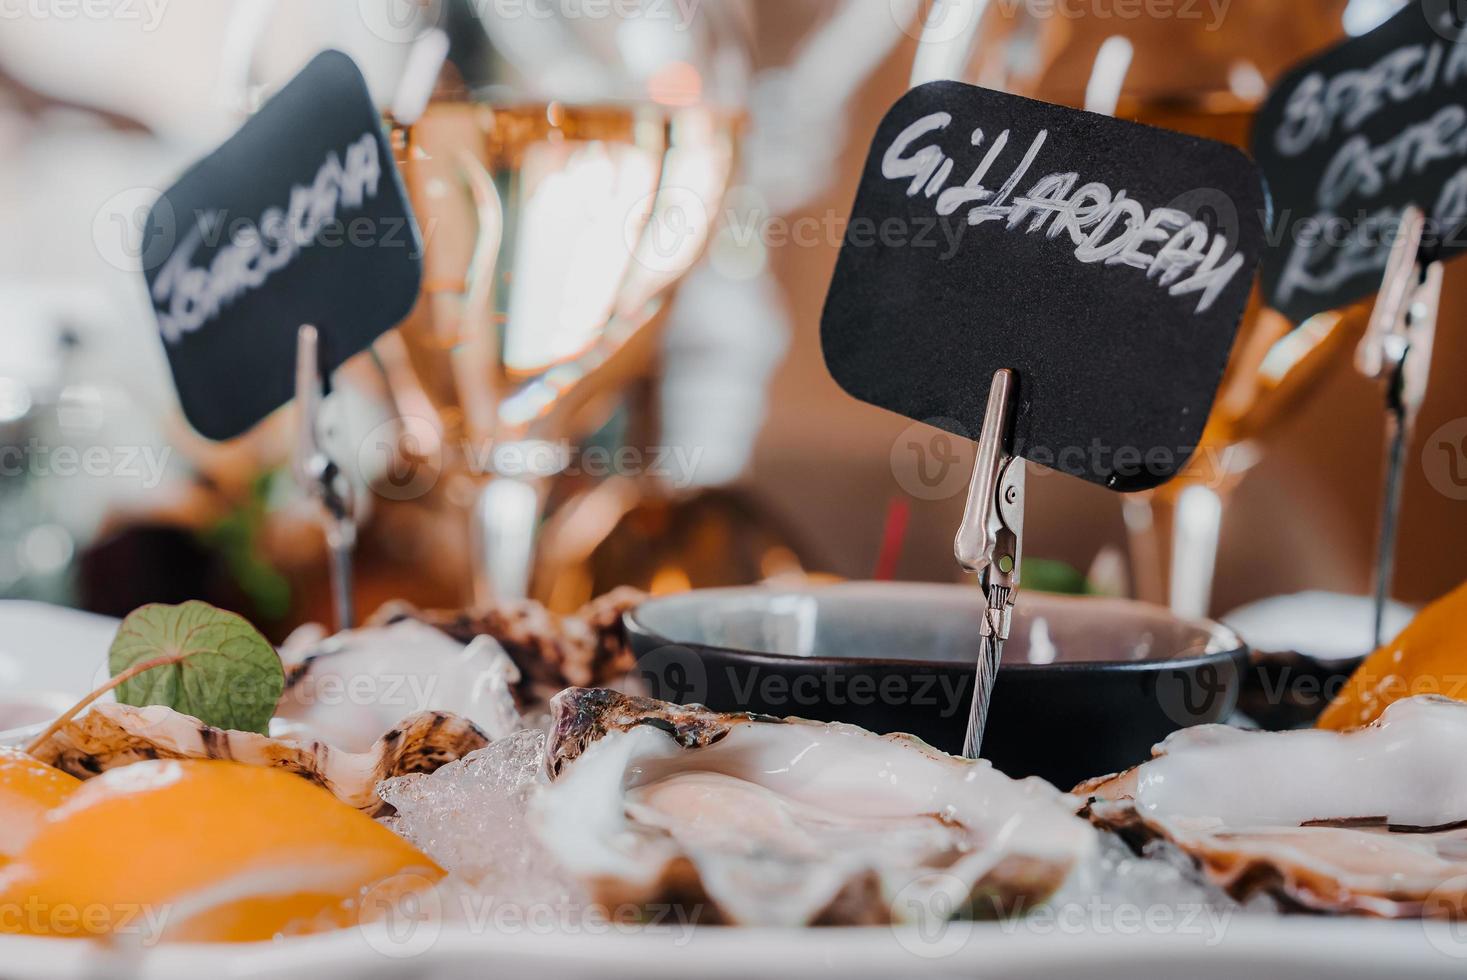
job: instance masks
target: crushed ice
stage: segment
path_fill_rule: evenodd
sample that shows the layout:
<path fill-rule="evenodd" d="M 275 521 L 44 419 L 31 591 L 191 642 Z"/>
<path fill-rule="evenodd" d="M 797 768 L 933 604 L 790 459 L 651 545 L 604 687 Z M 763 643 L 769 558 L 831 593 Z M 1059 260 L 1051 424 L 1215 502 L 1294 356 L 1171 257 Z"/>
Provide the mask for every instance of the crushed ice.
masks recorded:
<path fill-rule="evenodd" d="M 576 900 L 580 891 L 561 874 L 528 823 L 528 806 L 542 780 L 545 733 L 526 729 L 440 768 L 432 775 L 415 774 L 386 780 L 379 785 L 377 794 L 397 811 L 382 822 L 419 848 L 452 875 L 445 888 L 460 894 L 474 893 L 495 903 L 521 906 L 562 904 Z"/>
<path fill-rule="evenodd" d="M 1277 911 L 1274 901 L 1263 897 L 1241 905 L 1204 877 L 1190 857 L 1166 842 L 1151 842 L 1139 856 L 1115 834 L 1101 831 L 1098 853 L 1087 866 L 1078 867 L 1058 892 L 1026 918 L 1062 931 L 1120 934 L 1139 932 L 1197 935 L 1210 944 L 1221 941 L 1228 922 L 1234 915 Z"/>
<path fill-rule="evenodd" d="M 489 920 L 505 910 L 548 909 L 562 928 L 604 917 L 607 911 L 592 906 L 582 888 L 558 868 L 529 823 L 529 806 L 544 780 L 545 732 L 525 729 L 430 774 L 398 777 L 379 783 L 378 794 L 397 811 L 382 821 L 433 859 L 450 874 L 438 891 L 448 918 Z M 1219 933 L 1233 914 L 1275 911 L 1272 902 L 1264 899 L 1241 907 L 1199 873 L 1191 859 L 1169 845 L 1155 841 L 1139 856 L 1114 834 L 1102 833 L 1096 858 L 1076 870 L 1051 899 L 1010 923 L 1012 927 L 1122 934 L 1129 930 Z"/>

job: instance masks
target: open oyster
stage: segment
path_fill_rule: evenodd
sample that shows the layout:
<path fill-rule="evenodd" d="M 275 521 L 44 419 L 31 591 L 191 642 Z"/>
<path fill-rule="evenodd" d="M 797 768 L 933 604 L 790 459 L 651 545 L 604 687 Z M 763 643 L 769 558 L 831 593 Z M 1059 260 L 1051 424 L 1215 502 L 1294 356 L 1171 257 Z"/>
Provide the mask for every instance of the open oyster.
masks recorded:
<path fill-rule="evenodd" d="M 608 691 L 572 689 L 553 699 L 554 728 L 547 746 L 547 770 L 552 781 L 534 803 L 537 830 L 559 864 L 606 905 L 672 903 L 701 910 L 701 920 L 756 925 L 860 924 L 916 918 L 934 910 L 1007 915 L 1047 898 L 1097 849 L 1098 835 L 1073 813 L 1073 801 L 1040 780 L 1012 781 L 987 765 L 949 757 L 906 735 L 878 736 L 855 727 L 685 708 Z"/>
<path fill-rule="evenodd" d="M 137 707 L 113 703 L 97 703 L 83 715 L 67 723 L 32 754 L 41 761 L 85 780 L 103 771 L 150 759 L 226 759 L 249 765 L 287 769 L 321 785 L 348 804 L 374 815 L 387 809 L 375 791 L 382 779 L 412 773 L 431 772 L 488 744 L 487 736 L 469 720 L 440 712 L 419 713 L 392 728 L 364 753 L 345 752 L 321 741 L 273 738 L 258 734 L 217 729 L 165 706 Z"/>
<path fill-rule="evenodd" d="M 1467 703 L 1429 696 L 1394 703 L 1373 725 L 1350 732 L 1304 731 L 1269 733 L 1207 725 L 1178 732 L 1157 748 L 1154 759 L 1128 772 L 1083 784 L 1074 791 L 1089 801 L 1086 810 L 1093 821 L 1136 842 L 1162 837 L 1192 856 L 1211 879 L 1242 902 L 1259 893 L 1271 894 L 1287 908 L 1393 917 L 1454 917 L 1467 910 L 1467 773 L 1461 762 L 1467 747 Z"/>
<path fill-rule="evenodd" d="M 365 752 L 399 721 L 413 714 L 434 711 L 465 718 L 495 740 L 526 727 L 519 715 L 513 690 L 522 678 L 518 668 L 496 640 L 482 635 L 466 645 L 423 623 L 405 619 L 387 626 L 362 628 L 312 640 L 292 637 L 280 651 L 286 672 L 285 690 L 276 712 L 277 726 L 289 734 L 318 739 L 352 752 Z"/>

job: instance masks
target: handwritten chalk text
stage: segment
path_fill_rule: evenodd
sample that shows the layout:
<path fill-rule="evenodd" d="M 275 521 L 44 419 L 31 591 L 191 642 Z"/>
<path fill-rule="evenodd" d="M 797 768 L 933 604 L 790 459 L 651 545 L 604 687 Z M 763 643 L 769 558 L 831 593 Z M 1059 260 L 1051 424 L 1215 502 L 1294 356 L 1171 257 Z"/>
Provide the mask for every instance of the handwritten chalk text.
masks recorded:
<path fill-rule="evenodd" d="M 223 218 L 219 211 L 202 212 L 180 246 L 170 255 L 153 284 L 152 295 L 164 341 L 173 345 L 214 318 L 223 307 L 251 290 L 260 288 L 271 275 L 287 266 L 337 220 L 338 209 L 359 209 L 366 201 L 376 197 L 382 174 L 376 135 L 369 132 L 346 148 L 343 156 L 330 152 L 310 184 L 293 186 L 287 207 L 269 207 L 257 222 L 243 221 L 244 227 L 232 229 L 227 243 L 218 248 L 208 266 L 193 266 L 193 256 L 209 237 L 218 235 Z"/>
<path fill-rule="evenodd" d="M 1280 123 L 1272 134 L 1273 147 L 1287 159 L 1343 139 L 1322 170 L 1314 194 L 1315 214 L 1304 216 L 1281 214 L 1280 219 L 1296 221 L 1276 290 L 1278 303 L 1287 303 L 1300 294 L 1328 296 L 1359 276 L 1383 273 L 1403 208 L 1381 203 L 1396 188 L 1445 167 L 1432 199 L 1417 202 L 1430 208 L 1429 236 L 1436 238 L 1467 221 L 1467 123 L 1467 106 L 1446 103 L 1426 118 L 1412 117 L 1412 104 L 1442 91 L 1458 90 L 1467 80 L 1467 45 L 1440 41 L 1404 45 L 1387 53 L 1365 68 L 1344 70 L 1329 76 L 1317 71 L 1304 76 L 1288 96 Z M 1385 115 L 1403 122 L 1377 143 L 1358 131 Z"/>
<path fill-rule="evenodd" d="M 990 173 L 1009 152 L 1012 131 L 1006 128 L 990 141 L 981 127 L 972 131 L 969 144 L 984 155 L 962 185 L 951 185 L 957 161 L 934 143 L 919 144 L 924 138 L 947 129 L 953 121 L 950 113 L 936 112 L 915 121 L 898 136 L 882 158 L 882 175 L 890 180 L 908 181 L 907 197 L 935 199 L 935 212 L 946 217 L 966 207 L 970 227 L 1001 220 L 1008 231 L 1022 227 L 1023 234 L 1044 233 L 1049 240 L 1067 234 L 1077 262 L 1134 268 L 1173 296 L 1198 295 L 1195 314 L 1206 312 L 1244 265 L 1244 257 L 1235 251 L 1227 237 L 1186 212 L 1166 207 L 1148 208 L 1139 201 L 1099 181 L 1082 182 L 1078 172 L 1051 172 L 1018 191 L 1046 145 L 1049 131 L 1041 130 L 1033 137 L 1017 163 L 995 190 L 987 183 Z"/>

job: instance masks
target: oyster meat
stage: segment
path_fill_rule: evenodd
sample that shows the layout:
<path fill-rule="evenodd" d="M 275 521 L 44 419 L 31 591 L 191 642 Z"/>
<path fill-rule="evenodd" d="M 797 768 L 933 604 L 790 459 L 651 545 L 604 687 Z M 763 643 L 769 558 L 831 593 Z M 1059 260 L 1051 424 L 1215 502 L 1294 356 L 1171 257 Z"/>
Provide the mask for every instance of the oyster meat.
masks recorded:
<path fill-rule="evenodd" d="M 164 706 L 137 707 L 103 701 L 63 726 L 32 754 L 41 761 L 83 779 L 111 769 L 151 759 L 214 759 L 235 761 L 247 765 L 287 769 L 326 788 L 344 802 L 373 815 L 390 810 L 375 791 L 382 780 L 411 773 L 429 773 L 490 743 L 486 735 L 469 720 L 439 711 L 416 714 L 387 731 L 367 751 L 355 753 L 335 748 L 323 741 L 281 738 L 215 728 Z"/>
<path fill-rule="evenodd" d="M 1467 747 L 1467 703 L 1436 697 L 1419 697 L 1395 703 L 1371 726 L 1344 733 L 1316 730 L 1271 733 L 1208 725 L 1177 732 L 1158 747 L 1154 758 L 1129 772 L 1084 783 L 1075 790 L 1092 821 L 1135 842 L 1164 838 L 1188 854 L 1213 881 L 1240 902 L 1267 893 L 1288 909 L 1395 917 L 1454 917 L 1467 910 L 1467 773 L 1461 762 Z"/>
<path fill-rule="evenodd" d="M 1073 812 L 1075 801 L 1038 779 L 1012 781 L 985 764 L 950 757 L 907 735 L 878 736 L 852 726 L 739 714 L 729 715 L 601 690 L 571 689 L 552 700 L 553 728 L 546 751 L 550 783 L 534 802 L 535 827 L 558 864 L 606 906 L 673 904 L 697 910 L 701 920 L 756 925 L 871 924 L 923 917 L 934 909 L 985 916 L 1013 914 L 1047 898 L 1097 852 L 1099 835 Z"/>

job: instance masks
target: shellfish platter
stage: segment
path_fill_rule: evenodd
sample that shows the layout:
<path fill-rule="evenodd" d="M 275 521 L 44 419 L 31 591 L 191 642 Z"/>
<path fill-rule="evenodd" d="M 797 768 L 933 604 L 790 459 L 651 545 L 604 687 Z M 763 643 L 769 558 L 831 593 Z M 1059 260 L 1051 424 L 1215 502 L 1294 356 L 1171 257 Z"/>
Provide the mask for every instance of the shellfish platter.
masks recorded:
<path fill-rule="evenodd" d="M 276 650 L 238 617 L 199 603 L 145 607 L 115 626 L 108 651 L 103 622 L 54 609 L 54 630 L 35 629 L 36 608 L 8 603 L 0 617 L 32 622 L 0 662 L 25 665 L 53 637 L 48 676 L 88 676 L 103 659 L 102 695 L 47 722 L 8 730 L 0 757 L 0 948 L 7 976 L 190 976 L 227 969 L 232 976 L 293 977 L 345 971 L 364 976 L 540 975 L 1045 976 L 1074 969 L 1090 976 L 1234 976 L 1266 966 L 1269 976 L 1444 976 L 1462 968 L 1467 942 L 1457 927 L 1467 895 L 1467 789 L 1456 775 L 1467 734 L 1467 703 L 1436 695 L 1380 700 L 1380 685 L 1358 677 L 1335 704 L 1336 727 L 1276 732 L 1213 724 L 1178 731 L 1133 769 L 1062 788 L 946 754 L 910 736 L 793 718 L 724 713 L 645 697 L 620 624 L 642 596 L 623 590 L 565 618 L 527 602 L 452 614 L 387 607 L 361 628 L 332 636 L 306 627 Z M 1397 663 L 1427 658 L 1447 613 L 1430 608 L 1396 642 Z"/>
<path fill-rule="evenodd" d="M 1418 447 L 1448 260 L 1467 253 L 1467 23 L 1459 4 L 1327 4 L 1346 41 L 1314 11 L 1256 9 L 1187 42 L 1195 2 L 1098 5 L 936 2 L 803 4 L 759 24 L 751 2 L 473 3 L 193 4 L 228 11 L 210 53 L 202 20 L 176 22 L 219 84 L 116 71 L 71 40 L 51 81 L 34 55 L 0 63 L 0 135 L 19 176 L 0 184 L 42 232 L 87 231 L 66 250 L 21 228 L 0 285 L 24 286 L 15 332 L 54 339 L 0 372 L 4 595 L 43 595 L 122 618 L 0 600 L 0 978 L 610 977 L 1405 978 L 1467 977 L 1467 583 L 1388 629 L 1398 565 L 1422 588 L 1444 572 L 1397 554 L 1413 460 L 1443 499 L 1467 500 L 1461 406 Z M 1351 348 L 1356 372 L 1381 390 L 1386 437 L 1370 599 L 1335 595 L 1374 621 L 1330 658 L 1300 598 L 1243 592 L 1356 577 L 1361 510 L 1359 414 L 1323 404 L 1286 470 L 1320 477 L 1251 495 L 1252 520 L 1222 515 L 1231 494 Z M 1108 531 L 1077 503 L 1027 510 L 1031 468 L 1131 496 Z M 912 500 L 949 513 L 966 486 L 951 556 L 978 587 L 918 558 Z M 912 57 L 911 84 L 876 123 L 862 167 L 846 147 L 896 51 Z M 772 375 L 816 360 L 796 329 L 823 246 L 838 251 L 818 322 L 819 377 Z M 235 134 L 156 193 L 161 166 L 227 120 L 244 120 Z M 153 324 L 179 399 L 158 398 L 131 330 Z M 890 443 L 878 415 L 821 416 L 824 381 L 907 428 Z M 1304 643 L 1206 617 L 1245 599 Z M 292 5 L 334 22 L 341 50 L 271 20 Z M 752 480 L 764 416 L 780 433 L 777 481 Z M 1220 561 L 1223 526 L 1250 528 L 1231 575 Z M 76 21 L 76 5 L 27 2 L 30 20 Z M 1296 577 L 1255 574 L 1320 541 Z M 856 191 L 850 210 L 813 217 L 847 177 Z M 1353 487 L 1337 501 L 1296 503 L 1305 484 Z M 1431 507 L 1414 517 L 1436 548 L 1448 521 Z M 156 479 L 133 486 L 135 456 L 158 448 Z M 834 561 L 807 547 L 822 529 L 849 547 Z M 126 17 L 87 0 L 87 31 Z M 266 76 L 317 49 L 292 81 Z M 161 33 L 136 51 L 163 68 Z M 113 271 L 135 279 L 131 315 Z"/>

